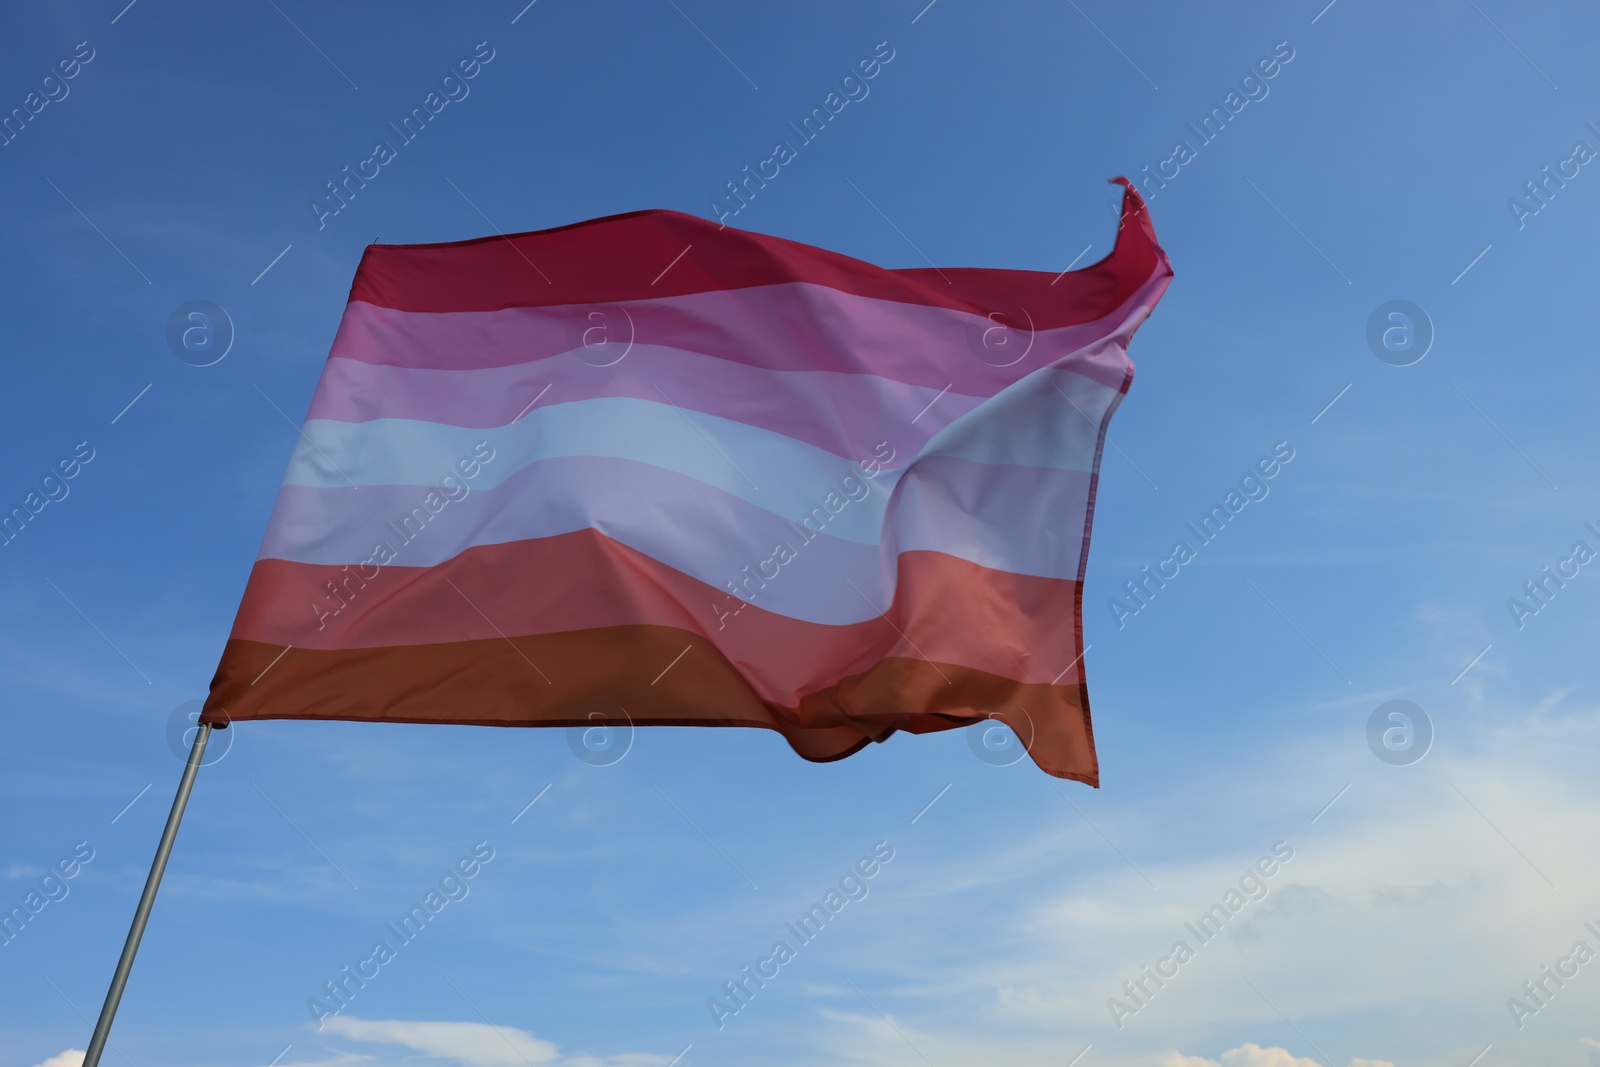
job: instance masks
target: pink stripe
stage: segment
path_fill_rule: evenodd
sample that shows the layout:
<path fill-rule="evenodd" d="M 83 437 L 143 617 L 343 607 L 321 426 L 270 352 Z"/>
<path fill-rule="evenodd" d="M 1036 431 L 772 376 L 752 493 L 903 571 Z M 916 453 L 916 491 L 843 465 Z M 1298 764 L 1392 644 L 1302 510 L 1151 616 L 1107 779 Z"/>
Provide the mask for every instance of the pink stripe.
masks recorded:
<path fill-rule="evenodd" d="M 868 456 L 892 427 L 898 448 L 914 454 L 933 433 L 978 406 L 982 399 L 927 387 L 906 385 L 871 375 L 816 371 L 774 371 L 677 349 L 637 346 L 620 366 L 601 371 L 570 355 L 521 364 L 466 370 L 445 370 L 377 364 L 346 358 L 330 358 L 307 418 L 355 423 L 384 418 L 401 418 L 459 426 L 492 427 L 507 425 L 535 407 L 606 397 L 626 397 L 659 403 L 671 402 L 688 409 L 763 427 L 851 459 Z M 1073 394 L 1078 403 L 1103 406 L 1102 387 L 1085 381 Z"/>
<path fill-rule="evenodd" d="M 630 343 L 667 345 L 732 362 L 779 371 L 825 371 L 874 375 L 894 381 L 982 397 L 990 396 L 1037 368 L 1067 358 L 1119 329 L 1139 308 L 1152 306 L 1167 282 L 1165 271 L 1157 272 L 1115 312 L 1091 323 L 1040 331 L 1013 330 L 973 314 L 852 295 L 804 282 L 628 302 L 624 305 L 577 305 L 478 312 L 404 312 L 355 301 L 348 305 L 330 356 L 402 367 L 458 370 L 508 366 L 550 359 L 585 347 L 594 362 L 609 362 Z M 1111 388 L 1121 387 L 1127 367 L 1122 352 L 1101 352 L 1074 360 L 1073 369 Z M 592 367 L 570 355 L 566 358 L 606 379 L 630 373 L 631 352 L 609 367 Z"/>

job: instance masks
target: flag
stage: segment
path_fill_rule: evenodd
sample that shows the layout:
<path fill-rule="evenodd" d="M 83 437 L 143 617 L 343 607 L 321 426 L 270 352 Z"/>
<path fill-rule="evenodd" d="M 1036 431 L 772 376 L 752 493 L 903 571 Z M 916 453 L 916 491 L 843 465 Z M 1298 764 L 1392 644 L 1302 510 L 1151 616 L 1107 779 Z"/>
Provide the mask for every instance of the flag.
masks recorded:
<path fill-rule="evenodd" d="M 1172 277 L 1137 191 L 1125 186 L 1115 249 L 1093 265 L 1061 273 L 965 268 L 884 269 L 832 252 L 667 211 L 640 211 L 544 231 L 440 244 L 368 246 L 295 449 L 201 719 L 213 723 L 282 718 L 522 726 L 663 725 L 746 726 L 774 729 L 805 759 L 838 760 L 899 730 L 922 734 L 994 719 L 1010 726 L 1045 772 L 1098 784 L 1083 667 L 1082 586 L 1105 427 L 1133 377 L 1126 346 Z"/>

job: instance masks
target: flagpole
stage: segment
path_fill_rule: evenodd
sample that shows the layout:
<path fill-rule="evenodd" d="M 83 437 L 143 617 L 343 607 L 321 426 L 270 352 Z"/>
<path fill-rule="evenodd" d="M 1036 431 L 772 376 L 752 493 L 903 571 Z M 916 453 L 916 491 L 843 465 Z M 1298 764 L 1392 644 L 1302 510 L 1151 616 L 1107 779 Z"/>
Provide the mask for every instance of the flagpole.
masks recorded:
<path fill-rule="evenodd" d="M 198 728 L 164 829 L 126 941 L 112 978 L 104 1004 L 82 1063 L 83 1067 L 98 1067 L 102 1053 L 158 890 L 189 797 L 212 729 L 211 724 L 201 724 Z"/>

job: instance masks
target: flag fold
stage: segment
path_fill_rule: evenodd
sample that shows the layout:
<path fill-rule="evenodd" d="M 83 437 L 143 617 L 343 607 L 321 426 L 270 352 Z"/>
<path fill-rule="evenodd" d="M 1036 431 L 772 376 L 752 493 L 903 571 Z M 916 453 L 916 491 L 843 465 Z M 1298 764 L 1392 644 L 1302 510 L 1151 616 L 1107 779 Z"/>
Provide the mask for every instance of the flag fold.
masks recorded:
<path fill-rule="evenodd" d="M 1064 273 L 964 268 L 883 269 L 831 252 L 662 210 L 631 213 L 546 231 L 443 244 L 367 248 L 204 709 L 204 722 L 281 718 L 540 726 L 750 725 L 775 730 L 805 759 L 836 760 L 899 731 L 926 733 L 993 719 L 1011 726 L 1042 770 L 1098 785 L 1083 666 L 1082 587 L 1105 427 L 1132 380 L 1126 346 L 1173 276 L 1136 190 L 1125 186 L 1116 247 L 1100 262 Z"/>

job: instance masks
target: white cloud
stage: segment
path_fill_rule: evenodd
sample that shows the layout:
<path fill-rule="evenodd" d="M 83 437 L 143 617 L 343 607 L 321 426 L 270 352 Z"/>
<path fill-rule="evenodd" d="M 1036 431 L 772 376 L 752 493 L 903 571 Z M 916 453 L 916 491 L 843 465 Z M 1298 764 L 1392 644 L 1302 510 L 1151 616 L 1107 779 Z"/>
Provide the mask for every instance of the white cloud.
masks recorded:
<path fill-rule="evenodd" d="M 1000 1061 L 1011 1067 L 1058 1067 L 1073 1057 L 1055 1040 L 1013 1034 L 1001 1042 L 984 1035 L 966 1035 L 947 1025 L 937 1029 L 921 1027 L 897 1015 L 879 1015 L 820 1008 L 818 1014 L 827 1024 L 802 1039 L 816 1046 L 798 1057 L 782 1058 L 781 1054 L 763 1062 L 794 1063 L 826 1063 L 836 1067 L 926 1067 L 931 1062 L 943 1067 L 987 1067 Z"/>
<path fill-rule="evenodd" d="M 81 1067 L 85 1055 L 85 1051 L 68 1049 L 41 1062 L 37 1067 Z"/>
<path fill-rule="evenodd" d="M 1238 1047 L 1228 1050 L 1221 1055 L 1220 1059 L 1224 1067 L 1320 1067 L 1314 1059 L 1296 1057 L 1286 1049 L 1281 1047 L 1270 1047 L 1264 1048 L 1254 1043 L 1246 1042 Z"/>
<path fill-rule="evenodd" d="M 1160 1058 L 1160 1067 L 1322 1067 L 1315 1059 L 1298 1057 L 1282 1047 L 1262 1047 L 1254 1043 L 1248 1042 L 1222 1053 L 1218 1061 L 1202 1057 L 1185 1055 L 1175 1049 L 1164 1052 Z M 1395 1067 L 1388 1061 L 1353 1058 L 1348 1067 Z"/>
<path fill-rule="evenodd" d="M 1216 1061 L 1197 1056 L 1186 1055 L 1175 1049 L 1170 1049 L 1162 1052 L 1158 1059 L 1159 1067 L 1221 1067 Z"/>
<path fill-rule="evenodd" d="M 1465 1063 L 1484 1046 L 1475 1030 L 1504 1022 L 1504 999 L 1582 935 L 1583 912 L 1554 906 L 1554 887 L 1600 885 L 1600 860 L 1579 847 L 1600 813 L 1591 764 L 1600 716 L 1590 708 L 1561 717 L 1494 708 L 1414 767 L 1396 769 L 1376 762 L 1360 742 L 1298 746 L 1280 759 L 1255 761 L 1250 775 L 1225 776 L 1193 803 L 1227 832 L 1226 851 L 1215 847 L 1198 818 L 1183 824 L 1182 848 L 1174 848 L 1147 812 L 1181 809 L 1180 799 L 1131 791 L 1084 802 L 1116 852 L 1073 812 L 1029 835 L 999 836 L 988 849 L 903 849 L 914 888 L 881 887 L 889 903 L 840 956 L 837 967 L 872 976 L 863 986 L 923 1053 L 943 1067 L 966 1063 L 1058 1064 L 1091 1043 L 1096 1067 L 1384 1067 L 1389 1061 L 1355 1056 L 1378 1053 L 1417 1067 Z M 1526 1055 L 1600 1066 L 1600 1034 L 1575 1049 L 1600 990 L 1585 978 L 1522 1041 Z M 1277 836 L 1290 840 L 1296 854 L 1269 882 L 1270 894 L 1232 918 L 1221 939 L 1199 942 L 1188 927 Z M 1106 1003 L 1180 940 L 1198 951 L 1118 1028 Z M 1460 1029 L 1459 1045 L 1437 1049 L 1398 1025 L 1374 1037 L 1364 1019 L 1402 1007 L 1435 1013 Z M 1241 1043 L 1280 1022 L 1279 1012 L 1310 1027 L 1334 1062 L 1306 1047 L 1288 1051 Z M 880 1021 L 848 1036 L 887 1063 L 922 1063 L 903 1038 Z M 815 1033 L 798 1038 L 854 1065 L 870 1056 L 842 1050 L 844 1035 Z M 1197 1048 L 1232 1050 L 1213 1059 L 1191 1055 Z"/>
<path fill-rule="evenodd" d="M 360 1042 L 401 1045 L 428 1056 L 457 1059 L 474 1067 L 524 1067 L 528 1064 L 553 1064 L 559 1062 L 559 1051 L 555 1045 L 516 1028 L 474 1023 L 439 1022 L 412 1022 L 393 1020 L 365 1020 L 347 1017 L 337 1017 L 327 1021 L 326 1029 L 336 1035 Z"/>
<path fill-rule="evenodd" d="M 356 1042 L 402 1046 L 424 1056 L 470 1067 L 589 1067 L 660 1067 L 670 1062 L 670 1057 L 636 1052 L 612 1057 L 597 1057 L 586 1055 L 564 1056 L 555 1044 L 518 1028 L 477 1023 L 361 1019 L 341 1016 L 328 1020 L 324 1029 L 336 1035 Z"/>
<path fill-rule="evenodd" d="M 986 1067 L 994 1062 L 1049 1067 L 1073 1060 L 1073 1050 L 1053 1041 L 1012 1040 L 1005 1043 L 1003 1056 L 996 1056 L 996 1042 L 982 1038 L 964 1037 L 945 1029 L 937 1031 L 918 1028 L 900 1019 L 850 1014 L 824 1009 L 819 1014 L 844 1028 L 830 1036 L 834 1039 L 827 1052 L 827 1063 L 882 1067 L 924 1067 L 931 1061 L 945 1067 Z M 1186 1054 L 1173 1047 L 1149 1056 L 1109 1046 L 1091 1045 L 1082 1052 L 1093 1050 L 1098 1062 L 1141 1067 L 1154 1063 L 1158 1067 L 1326 1067 L 1321 1061 L 1296 1056 L 1282 1047 L 1265 1047 L 1249 1042 L 1223 1052 L 1218 1059 Z M 1348 1067 L 1395 1067 L 1388 1061 L 1354 1058 Z"/>

